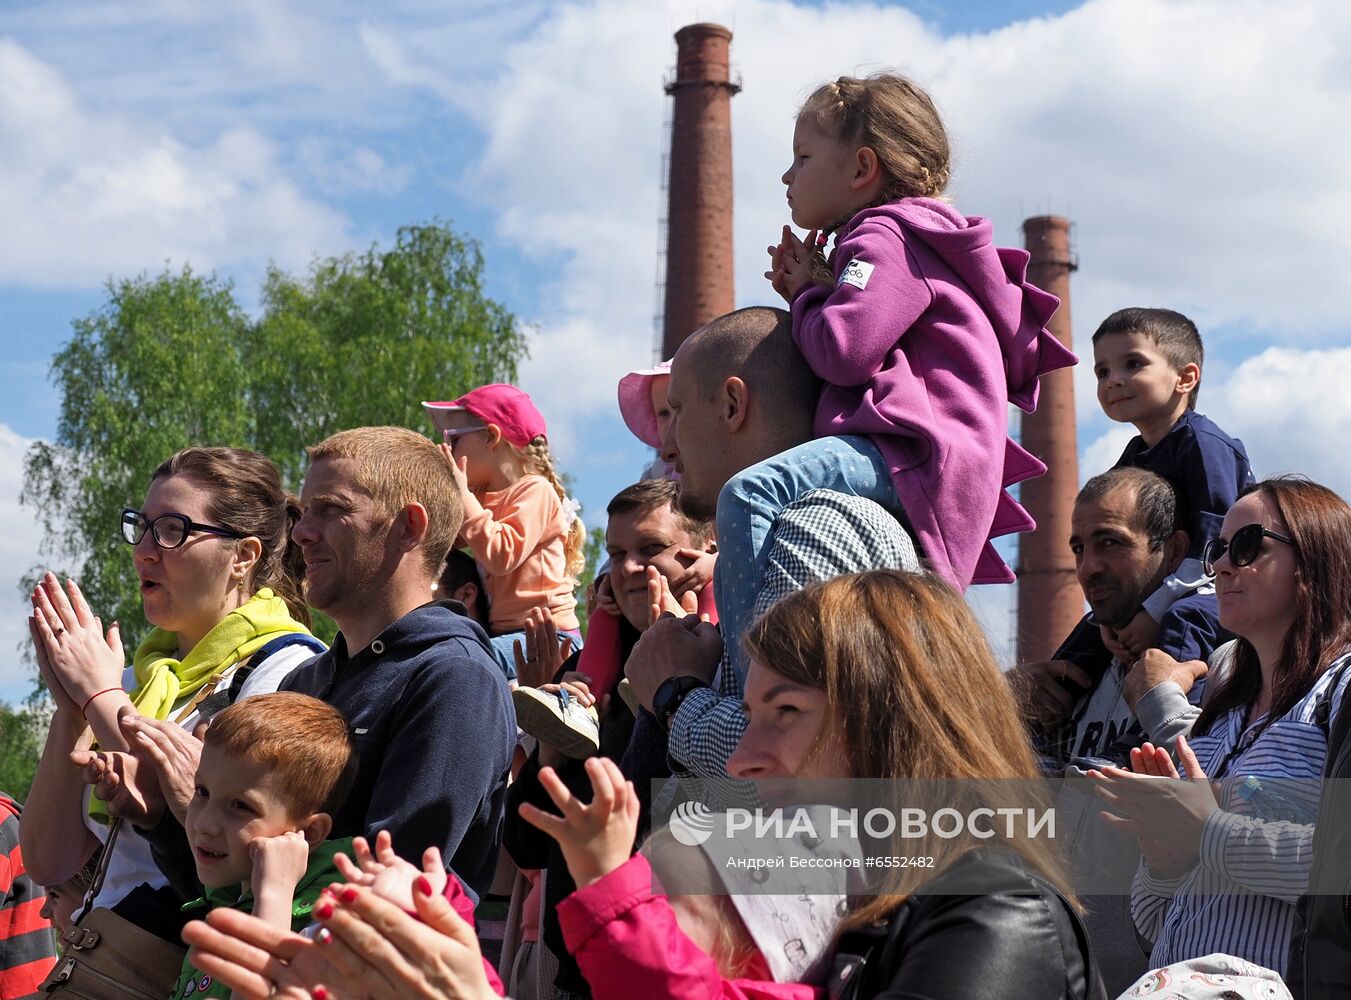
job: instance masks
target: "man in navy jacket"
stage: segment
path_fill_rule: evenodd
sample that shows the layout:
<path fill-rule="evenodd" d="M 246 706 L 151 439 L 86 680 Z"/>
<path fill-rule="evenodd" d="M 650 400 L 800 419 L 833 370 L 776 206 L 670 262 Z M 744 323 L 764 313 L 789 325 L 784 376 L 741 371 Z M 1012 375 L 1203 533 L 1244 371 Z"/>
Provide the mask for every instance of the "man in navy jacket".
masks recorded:
<path fill-rule="evenodd" d="M 340 709 L 352 727 L 359 759 L 358 777 L 345 806 L 336 814 L 333 837 L 391 832 L 396 853 L 415 863 L 434 844 L 468 888 L 481 895 L 490 885 L 500 838 L 508 773 L 516 738 L 515 717 L 507 685 L 480 626 L 458 611 L 456 602 L 429 603 L 445 554 L 453 545 L 463 519 L 459 494 L 445 459 L 428 439 L 403 428 L 375 427 L 339 432 L 309 450 L 310 463 L 301 496 L 302 514 L 291 535 L 304 554 L 308 603 L 332 617 L 341 629 L 330 650 L 289 674 L 280 689 L 315 695 Z"/>

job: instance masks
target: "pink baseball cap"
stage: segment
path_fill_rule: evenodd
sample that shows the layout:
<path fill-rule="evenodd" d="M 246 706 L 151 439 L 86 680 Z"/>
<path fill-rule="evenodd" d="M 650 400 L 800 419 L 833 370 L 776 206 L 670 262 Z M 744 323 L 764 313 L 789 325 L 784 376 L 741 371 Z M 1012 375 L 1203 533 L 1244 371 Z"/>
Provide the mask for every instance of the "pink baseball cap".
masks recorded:
<path fill-rule="evenodd" d="M 655 411 L 651 401 L 651 383 L 656 376 L 670 375 L 671 361 L 664 361 L 653 367 L 631 372 L 623 377 L 618 384 L 618 398 L 621 414 L 627 426 L 639 440 L 655 449 L 660 449 L 662 444 Z"/>
<path fill-rule="evenodd" d="M 437 415 L 450 412 L 465 411 L 489 424 L 499 427 L 504 439 L 518 447 L 527 447 L 536 436 L 547 436 L 546 422 L 526 392 L 510 384 L 491 384 L 477 388 L 450 402 L 422 402 L 436 427 L 445 429 Z"/>

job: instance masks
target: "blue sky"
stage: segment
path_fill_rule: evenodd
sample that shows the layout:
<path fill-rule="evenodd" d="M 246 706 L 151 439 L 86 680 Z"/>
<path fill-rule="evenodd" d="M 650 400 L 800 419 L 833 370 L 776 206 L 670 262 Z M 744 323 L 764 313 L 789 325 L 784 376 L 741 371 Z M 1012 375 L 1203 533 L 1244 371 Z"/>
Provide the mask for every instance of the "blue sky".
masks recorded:
<path fill-rule="evenodd" d="M 644 450 L 623 432 L 613 400 L 618 374 L 651 360 L 665 70 L 674 62 L 673 30 L 694 20 L 717 20 L 733 28 L 732 56 L 746 87 L 733 101 L 738 302 L 769 302 L 760 249 L 785 219 L 781 183 L 795 105 L 815 83 L 838 74 L 896 67 L 931 88 L 957 149 L 953 199 L 964 212 L 992 217 L 1001 243 L 1020 244 L 1020 219 L 1046 210 L 1071 215 L 1081 266 L 1072 286 L 1075 333 L 1081 354 L 1097 321 L 1120 305 L 1168 305 L 1194 315 L 1208 342 L 1203 409 L 1246 440 L 1259 473 L 1299 470 L 1351 491 L 1338 443 L 1351 428 L 1351 328 L 1341 306 L 1351 268 L 1351 143 L 1342 137 L 1351 114 L 1351 70 L 1341 57 L 1351 39 L 1347 5 L 1327 2 L 1102 0 L 1086 3 L 829 3 L 597 0 L 575 3 L 395 0 L 379 5 L 259 0 L 230 4 L 9 0 L 0 10 L 0 558 L 0 699 L 23 694 L 26 673 L 8 653 L 24 636 L 17 578 L 38 559 L 32 516 L 16 505 L 23 448 L 54 433 L 59 403 L 44 376 L 75 318 L 100 305 L 104 280 L 186 263 L 230 277 L 249 307 L 268 260 L 302 271 L 312 256 L 390 242 L 398 225 L 441 217 L 484 244 L 488 290 L 532 326 L 532 356 L 520 378 L 546 411 L 559 455 L 594 523 L 609 496 L 638 473 Z M 1082 370 L 1078 379 L 1081 459 L 1085 473 L 1111 464 L 1127 433 L 1101 417 Z M 1000 650 L 1007 650 L 1010 588 L 984 588 L 973 598 Z"/>

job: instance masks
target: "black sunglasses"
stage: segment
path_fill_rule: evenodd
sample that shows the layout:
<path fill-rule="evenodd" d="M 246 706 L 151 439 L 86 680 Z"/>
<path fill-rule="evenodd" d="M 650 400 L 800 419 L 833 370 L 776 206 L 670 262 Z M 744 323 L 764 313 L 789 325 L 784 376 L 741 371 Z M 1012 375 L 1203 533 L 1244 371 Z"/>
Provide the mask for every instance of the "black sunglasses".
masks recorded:
<path fill-rule="evenodd" d="M 1231 564 L 1235 567 L 1243 567 L 1249 565 L 1259 556 L 1264 538 L 1270 538 L 1293 546 L 1294 542 L 1291 538 L 1271 530 L 1258 523 L 1252 523 L 1237 529 L 1228 541 L 1217 537 L 1206 543 L 1202 555 L 1203 571 L 1208 575 L 1214 576 L 1214 563 L 1228 552 Z"/>
<path fill-rule="evenodd" d="M 149 529 L 154 544 L 163 549 L 173 549 L 182 546 L 193 531 L 202 532 L 235 539 L 241 539 L 249 536 L 229 529 L 195 522 L 185 515 L 176 513 L 166 513 L 149 522 L 140 511 L 129 508 L 123 510 L 120 521 L 123 540 L 132 545 L 137 545 Z"/>

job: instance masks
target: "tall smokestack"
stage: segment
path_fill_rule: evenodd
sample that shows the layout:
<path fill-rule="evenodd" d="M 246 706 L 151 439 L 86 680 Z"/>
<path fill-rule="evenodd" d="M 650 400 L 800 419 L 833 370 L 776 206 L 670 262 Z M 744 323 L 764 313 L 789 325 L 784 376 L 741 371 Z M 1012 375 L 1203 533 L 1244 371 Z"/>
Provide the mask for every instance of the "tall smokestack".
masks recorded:
<path fill-rule="evenodd" d="M 701 22 L 676 31 L 677 63 L 674 76 L 664 88 L 673 97 L 668 208 L 668 230 L 662 356 L 669 359 L 686 337 L 710 320 L 734 308 L 732 233 L 733 197 L 730 98 L 741 89 L 729 71 L 729 44 L 733 33 L 719 25 Z"/>
<path fill-rule="evenodd" d="M 1037 521 L 1036 531 L 1020 535 L 1017 604 L 1017 650 L 1019 663 L 1048 658 L 1083 616 L 1084 599 L 1075 577 L 1074 560 L 1068 546 L 1073 504 L 1078 488 L 1077 454 L 1073 368 L 1065 368 L 1042 376 L 1037 410 L 1022 417 L 1021 444 L 1048 465 L 1046 475 L 1022 483 L 1019 500 Z M 1072 349 L 1069 276 L 1078 266 L 1070 251 L 1070 221 L 1058 216 L 1037 216 L 1024 221 L 1025 246 L 1031 255 L 1027 276 L 1034 285 L 1060 298 L 1060 306 L 1047 326 L 1066 348 Z"/>

